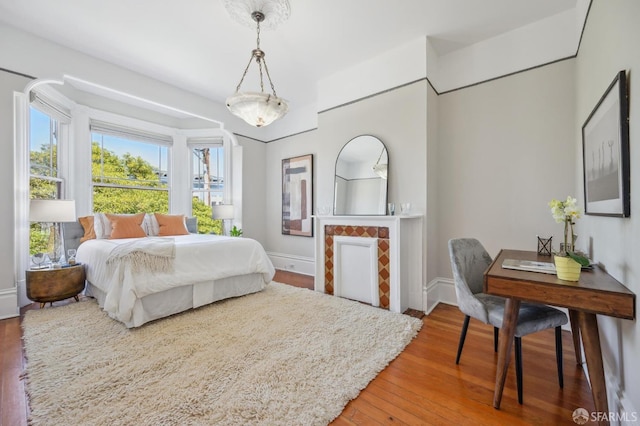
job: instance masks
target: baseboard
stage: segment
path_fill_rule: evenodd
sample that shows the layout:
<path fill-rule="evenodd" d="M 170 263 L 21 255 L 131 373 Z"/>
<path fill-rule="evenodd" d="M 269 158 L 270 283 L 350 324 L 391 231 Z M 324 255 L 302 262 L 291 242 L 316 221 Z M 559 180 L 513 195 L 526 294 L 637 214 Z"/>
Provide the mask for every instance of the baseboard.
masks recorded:
<path fill-rule="evenodd" d="M 603 366 L 605 373 L 605 383 L 607 391 L 607 396 L 609 408 L 609 413 L 604 413 L 605 417 L 609 420 L 612 425 L 636 425 L 640 419 L 640 413 L 634 405 L 631 399 L 625 391 L 621 389 L 618 377 L 613 373 L 616 369 L 611 368 L 607 359 L 603 357 Z M 586 377 L 590 385 L 589 375 L 587 365 L 584 361 L 582 365 Z M 600 413 L 591 413 L 592 416 L 603 415 Z"/>
<path fill-rule="evenodd" d="M 293 255 L 280 253 L 266 252 L 276 269 L 288 271 L 311 276 L 315 276 L 315 262 L 314 258 Z"/>
<path fill-rule="evenodd" d="M 640 412 L 634 405 L 631 400 L 625 392 L 620 391 L 618 394 L 618 413 L 620 413 L 620 425 L 628 425 L 637 424 L 638 421 L 640 421 Z"/>
<path fill-rule="evenodd" d="M 0 289 L 0 320 L 19 316 L 19 313 L 16 287 L 12 287 L 7 289 Z"/>
<path fill-rule="evenodd" d="M 423 290 L 423 310 L 427 316 L 439 303 L 443 303 L 451 305 L 457 306 L 457 298 L 456 298 L 454 282 L 452 279 L 439 277 L 424 285 Z"/>

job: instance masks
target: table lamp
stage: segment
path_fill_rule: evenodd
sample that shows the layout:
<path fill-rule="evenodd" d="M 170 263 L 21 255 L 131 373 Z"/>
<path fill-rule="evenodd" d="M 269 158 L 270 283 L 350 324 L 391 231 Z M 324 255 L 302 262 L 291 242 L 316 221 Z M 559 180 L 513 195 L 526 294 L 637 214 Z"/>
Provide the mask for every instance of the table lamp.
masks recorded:
<path fill-rule="evenodd" d="M 212 218 L 218 220 L 222 220 L 222 235 L 227 235 L 225 223 L 226 220 L 234 219 L 234 209 L 233 205 L 227 204 L 212 204 Z"/>
<path fill-rule="evenodd" d="M 71 222 L 76 221 L 75 200 L 45 199 L 30 199 L 29 220 L 31 222 L 50 223 L 50 241 L 54 244 L 49 256 L 55 267 L 59 262 L 63 253 L 62 242 L 62 238 L 60 226 L 60 222 Z"/>

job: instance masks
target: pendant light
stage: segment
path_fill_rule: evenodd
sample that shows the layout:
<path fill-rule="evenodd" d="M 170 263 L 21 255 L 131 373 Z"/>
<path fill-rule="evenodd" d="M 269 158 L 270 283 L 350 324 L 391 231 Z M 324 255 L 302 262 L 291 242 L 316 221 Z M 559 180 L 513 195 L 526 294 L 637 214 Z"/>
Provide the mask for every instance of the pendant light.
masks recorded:
<path fill-rule="evenodd" d="M 269 23 L 271 27 L 282 20 L 287 18 L 289 13 L 288 0 L 266 0 L 257 6 L 255 1 L 226 0 L 225 5 L 231 16 L 237 20 L 246 23 L 243 17 L 243 12 L 247 13 L 248 8 L 261 8 L 250 12 L 251 19 L 255 22 L 257 31 L 256 49 L 252 50 L 250 60 L 246 67 L 234 94 L 227 98 L 226 105 L 231 113 L 241 118 L 250 125 L 257 127 L 267 126 L 274 121 L 283 117 L 288 111 L 288 105 L 285 100 L 277 96 L 275 88 L 270 76 L 265 57 L 265 52 L 260 49 L 260 35 L 261 25 L 267 18 L 266 14 L 272 12 L 276 15 L 281 14 L 273 18 L 269 15 Z M 241 92 L 241 86 L 246 76 L 251 64 L 255 60 L 258 66 L 260 81 L 260 92 Z M 264 74 L 266 74 L 271 91 L 271 93 L 264 92 Z"/>

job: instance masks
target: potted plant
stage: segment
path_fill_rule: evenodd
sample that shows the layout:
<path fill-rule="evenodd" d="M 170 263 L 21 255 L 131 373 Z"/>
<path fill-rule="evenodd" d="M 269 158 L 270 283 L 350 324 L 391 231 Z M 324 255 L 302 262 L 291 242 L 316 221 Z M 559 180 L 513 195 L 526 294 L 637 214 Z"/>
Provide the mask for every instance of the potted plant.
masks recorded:
<path fill-rule="evenodd" d="M 235 237 L 241 237 L 243 232 L 242 229 L 236 228 L 238 227 L 234 225 L 230 231 L 230 236 Z"/>
<path fill-rule="evenodd" d="M 554 257 L 554 261 L 558 278 L 563 280 L 572 281 L 578 281 L 580 275 L 581 267 L 590 265 L 589 259 L 575 251 L 575 242 L 577 237 L 572 230 L 576 219 L 580 218 L 581 212 L 577 205 L 577 200 L 569 195 L 566 200 L 562 201 L 554 199 L 549 203 L 552 215 L 557 223 L 564 223 L 564 241 L 559 250 Z"/>

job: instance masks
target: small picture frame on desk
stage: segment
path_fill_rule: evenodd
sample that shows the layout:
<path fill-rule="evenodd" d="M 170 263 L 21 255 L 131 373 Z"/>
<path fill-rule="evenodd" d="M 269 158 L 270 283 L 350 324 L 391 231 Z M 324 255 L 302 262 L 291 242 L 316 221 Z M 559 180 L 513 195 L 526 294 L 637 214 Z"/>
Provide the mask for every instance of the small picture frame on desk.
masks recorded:
<path fill-rule="evenodd" d="M 546 238 L 542 238 L 538 236 L 537 239 L 538 245 L 538 249 L 537 251 L 539 255 L 546 256 L 551 256 L 552 254 L 552 237 Z"/>

